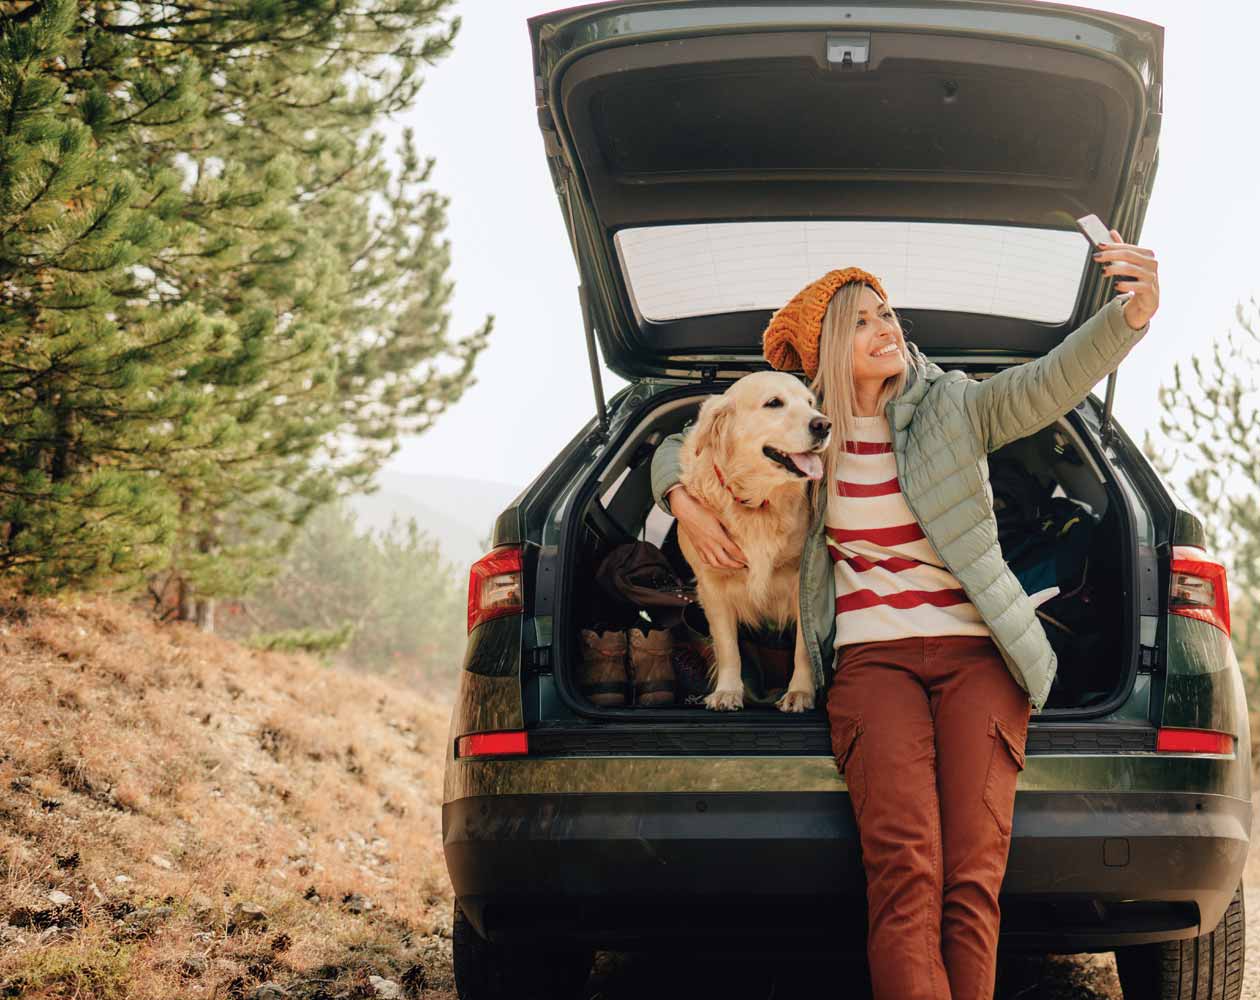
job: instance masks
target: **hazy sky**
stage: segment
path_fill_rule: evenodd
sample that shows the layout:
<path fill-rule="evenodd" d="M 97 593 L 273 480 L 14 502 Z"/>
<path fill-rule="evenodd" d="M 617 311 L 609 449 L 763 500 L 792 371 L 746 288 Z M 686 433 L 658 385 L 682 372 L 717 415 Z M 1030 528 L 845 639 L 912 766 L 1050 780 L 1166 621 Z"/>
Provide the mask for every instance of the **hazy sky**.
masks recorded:
<path fill-rule="evenodd" d="M 536 121 L 526 16 L 569 4 L 518 0 L 464 0 L 459 9 L 464 24 L 451 57 L 430 70 L 416 106 L 400 123 L 414 126 L 422 153 L 437 158 L 433 183 L 450 198 L 449 229 L 456 285 L 453 330 L 470 331 L 490 312 L 497 318 L 492 341 L 477 365 L 477 384 L 426 434 L 406 441 L 391 470 L 493 480 L 524 486 L 595 412 L 575 288 L 578 280 L 546 165 Z M 1106 0 L 1089 6 L 1158 22 L 1166 28 L 1164 113 L 1159 169 L 1140 242 L 1160 256 L 1162 304 L 1149 333 L 1121 367 L 1115 408 L 1123 425 L 1137 440 L 1158 418 L 1157 386 L 1171 374 L 1172 363 L 1206 347 L 1233 323 L 1235 304 L 1260 295 L 1260 130 L 1256 126 L 1260 79 L 1255 43 L 1260 36 L 1260 5 L 1248 0 Z M 622 383 L 606 371 L 606 395 Z"/>

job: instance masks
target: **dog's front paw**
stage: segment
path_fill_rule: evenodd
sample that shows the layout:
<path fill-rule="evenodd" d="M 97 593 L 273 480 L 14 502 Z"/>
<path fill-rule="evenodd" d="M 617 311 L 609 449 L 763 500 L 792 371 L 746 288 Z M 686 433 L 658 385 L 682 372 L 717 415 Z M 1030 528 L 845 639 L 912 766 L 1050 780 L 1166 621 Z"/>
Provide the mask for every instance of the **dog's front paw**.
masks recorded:
<path fill-rule="evenodd" d="M 781 712 L 800 713 L 813 709 L 815 704 L 815 695 L 813 690 L 788 690 L 776 703 Z"/>
<path fill-rule="evenodd" d="M 705 697 L 704 702 L 708 709 L 716 711 L 736 711 L 743 709 L 743 689 L 727 690 L 718 689 Z"/>

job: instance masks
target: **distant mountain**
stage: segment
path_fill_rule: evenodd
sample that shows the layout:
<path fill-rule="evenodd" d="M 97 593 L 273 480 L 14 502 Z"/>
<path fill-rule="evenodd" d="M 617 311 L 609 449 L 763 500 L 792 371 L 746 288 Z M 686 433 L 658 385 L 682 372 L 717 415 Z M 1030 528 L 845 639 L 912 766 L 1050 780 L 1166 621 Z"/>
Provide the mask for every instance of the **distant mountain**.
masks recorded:
<path fill-rule="evenodd" d="M 381 530 L 386 529 L 395 515 L 401 522 L 414 517 L 421 530 L 437 538 L 446 558 L 463 571 L 484 553 L 483 543 L 489 538 L 495 518 L 521 491 L 522 487 L 490 481 L 418 474 L 412 475 L 386 471 L 378 476 L 379 489 L 373 494 L 351 498 L 351 506 L 358 516 L 360 527 Z"/>

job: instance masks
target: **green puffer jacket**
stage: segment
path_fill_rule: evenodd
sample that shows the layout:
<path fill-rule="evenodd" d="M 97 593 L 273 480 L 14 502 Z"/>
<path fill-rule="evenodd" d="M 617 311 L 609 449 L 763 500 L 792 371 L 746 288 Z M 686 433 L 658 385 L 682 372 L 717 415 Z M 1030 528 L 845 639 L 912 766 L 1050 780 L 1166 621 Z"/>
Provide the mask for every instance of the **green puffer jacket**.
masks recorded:
<path fill-rule="evenodd" d="M 1124 298 L 1114 298 L 1043 357 L 1004 370 L 988 379 L 974 380 L 961 371 L 942 371 L 909 343 L 909 379 L 905 391 L 886 406 L 899 481 L 906 502 L 945 566 L 955 575 L 987 626 L 1013 677 L 1029 695 L 1034 712 L 1044 707 L 1058 664 L 1028 596 L 1002 557 L 988 482 L 987 453 L 1047 426 L 1085 399 L 1094 385 L 1116 368 L 1150 326 L 1133 331 L 1122 314 Z M 836 636 L 834 577 L 821 518 L 812 525 L 802 556 L 800 579 L 801 627 L 807 637 L 816 688 L 826 687 Z M 652 487 L 657 504 L 669 513 L 664 494 L 679 481 L 682 432 L 664 440 L 652 459 Z"/>

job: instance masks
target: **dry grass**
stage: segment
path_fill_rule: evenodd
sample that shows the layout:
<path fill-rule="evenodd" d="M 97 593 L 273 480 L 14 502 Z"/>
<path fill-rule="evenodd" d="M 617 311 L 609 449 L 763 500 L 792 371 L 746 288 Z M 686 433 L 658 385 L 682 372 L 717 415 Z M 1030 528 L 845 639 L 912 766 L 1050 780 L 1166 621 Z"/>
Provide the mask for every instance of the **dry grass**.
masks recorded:
<path fill-rule="evenodd" d="M 18 602 L 0 598 L 0 973 L 0 994 L 28 998 L 153 998 L 246 996 L 260 981 L 280 982 L 297 998 L 371 996 L 368 975 L 397 979 L 416 965 L 430 970 L 426 997 L 448 997 L 451 894 L 441 856 L 439 814 L 448 707 L 378 678 L 323 668 L 306 657 L 252 651 L 186 626 L 156 626 L 138 612 L 102 598 Z M 266 919 L 251 924 L 242 904 L 261 907 Z M 71 899 L 58 905 L 48 894 L 60 891 Z"/>

